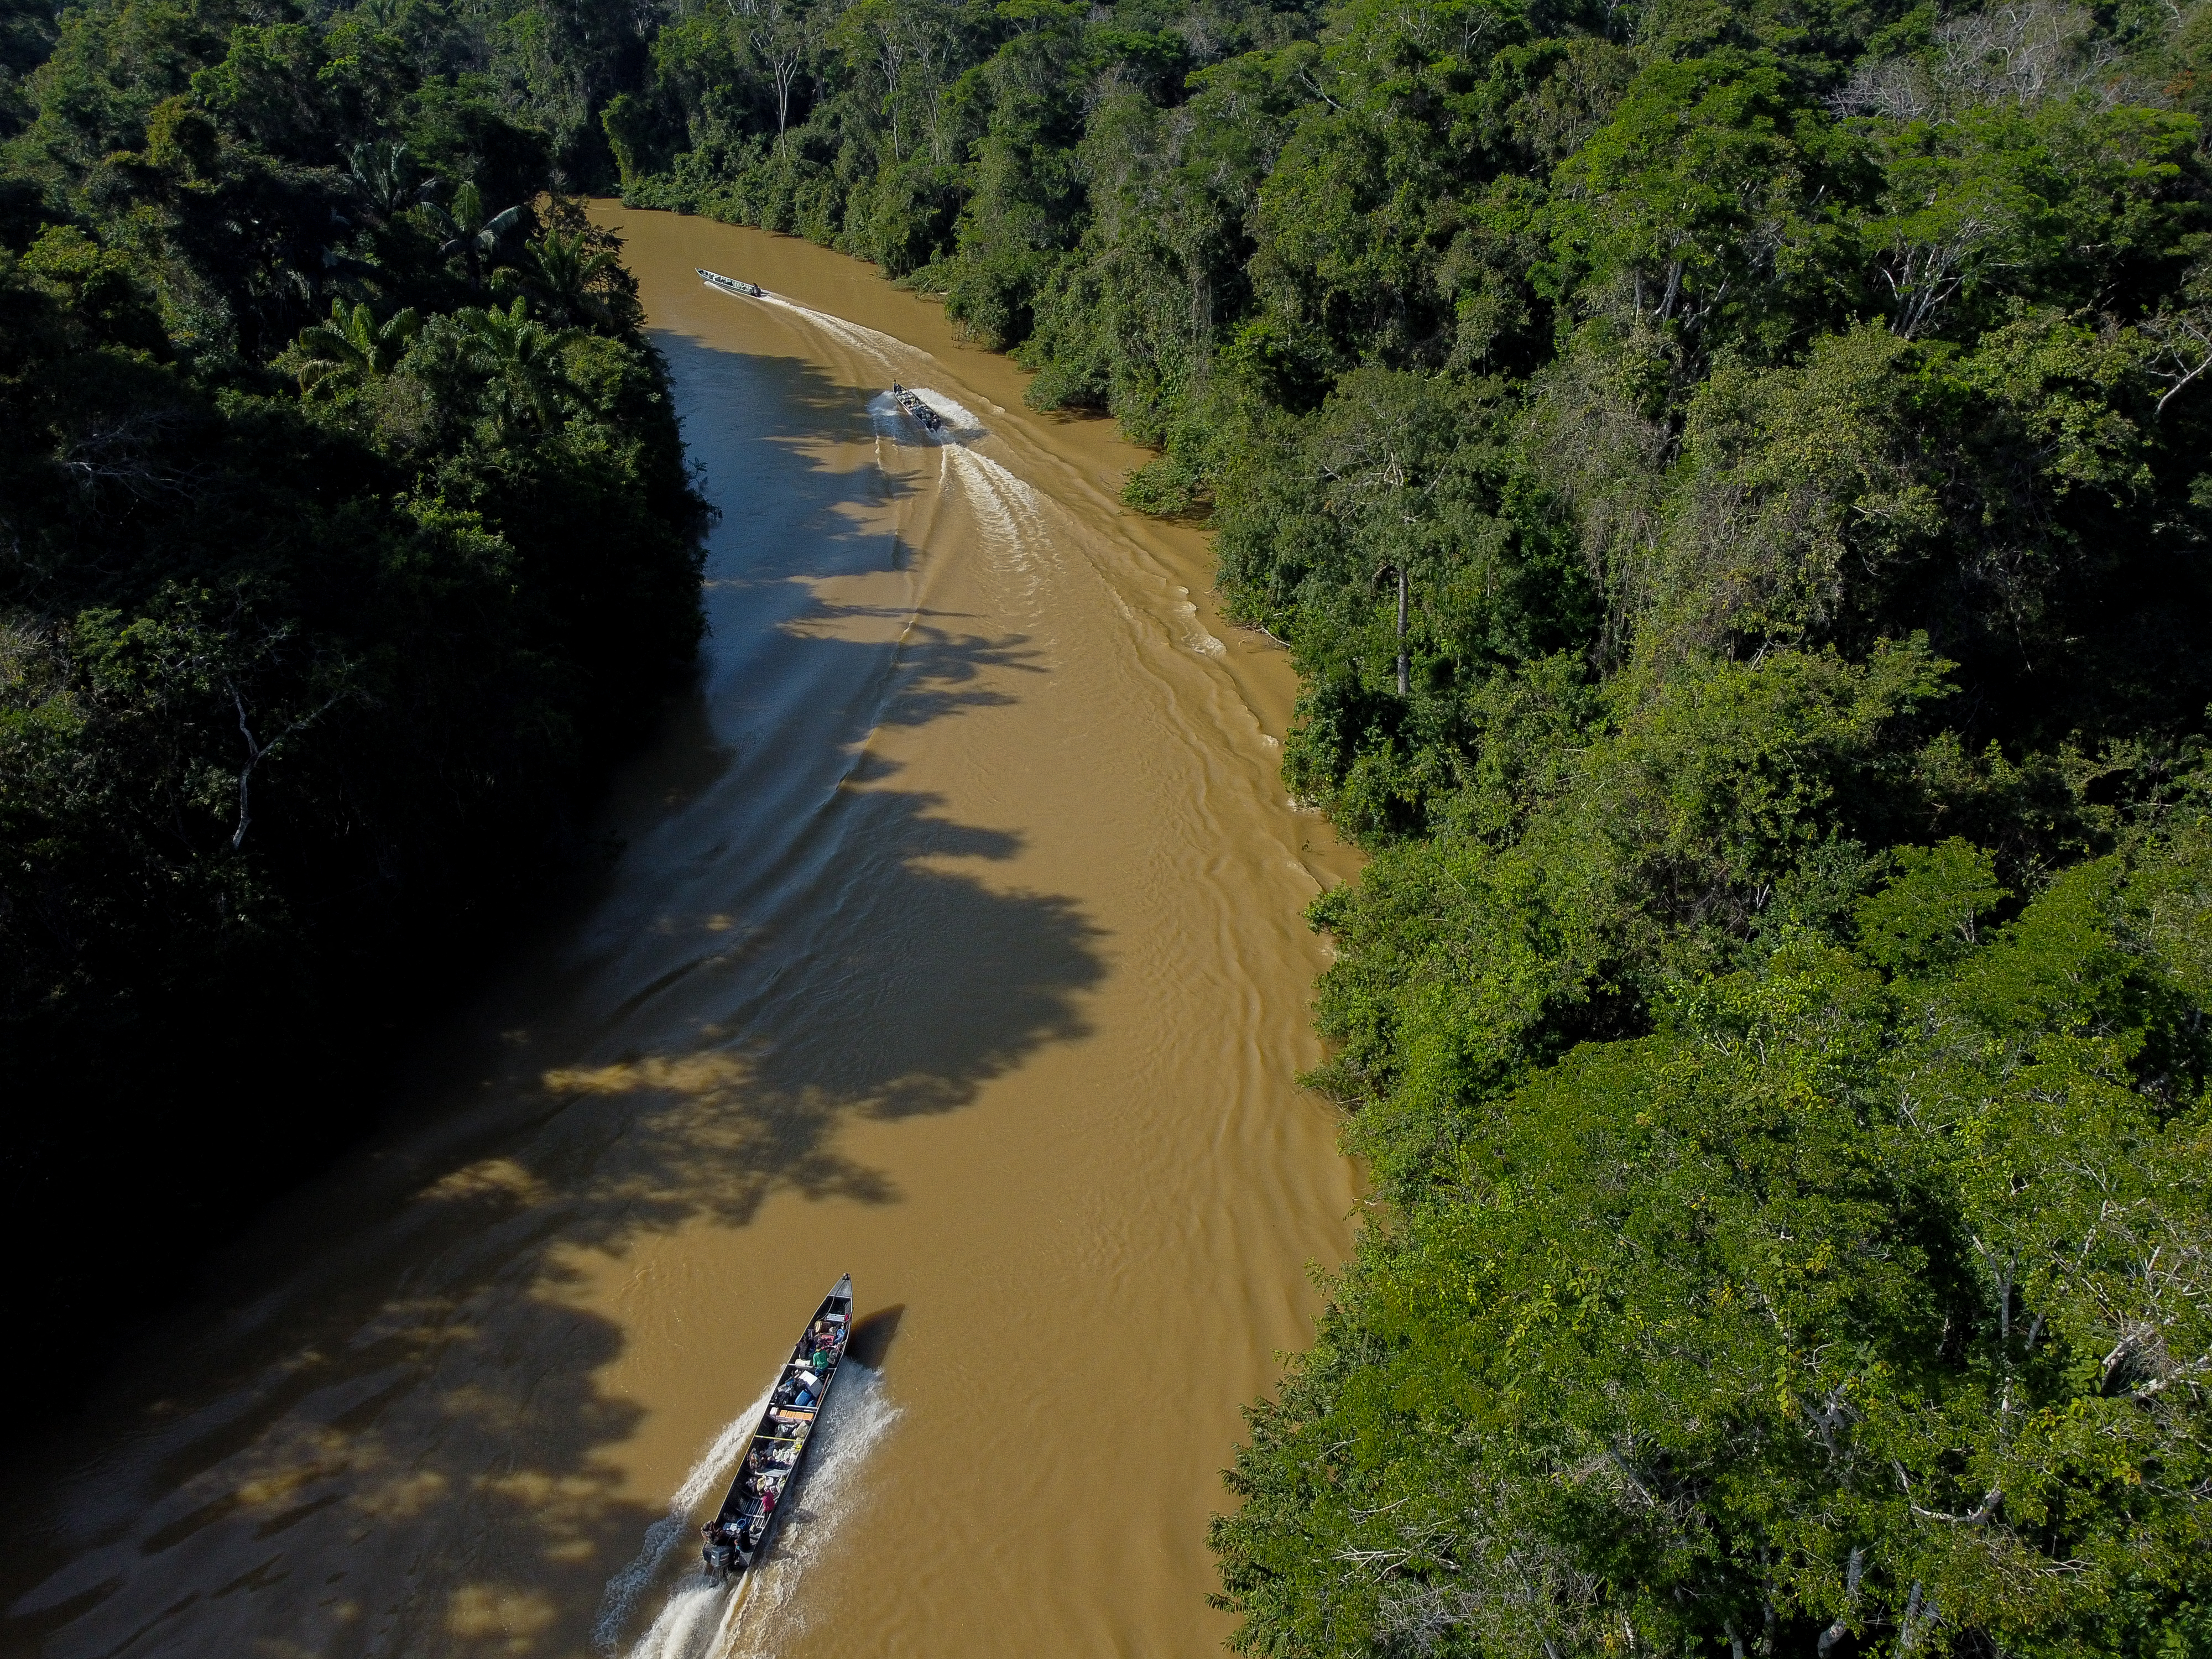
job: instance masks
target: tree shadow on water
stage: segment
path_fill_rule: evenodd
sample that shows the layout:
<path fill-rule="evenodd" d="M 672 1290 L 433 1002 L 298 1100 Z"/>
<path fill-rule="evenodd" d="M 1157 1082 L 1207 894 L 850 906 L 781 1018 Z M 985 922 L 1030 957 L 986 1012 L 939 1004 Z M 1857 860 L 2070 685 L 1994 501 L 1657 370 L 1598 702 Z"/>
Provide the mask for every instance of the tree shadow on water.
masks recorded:
<path fill-rule="evenodd" d="M 542 1136 L 561 1169 L 562 1183 L 615 1201 L 587 1204 L 565 1231 L 611 1244 L 636 1227 L 671 1225 L 701 1212 L 742 1226 L 779 1188 L 881 1203 L 896 1197 L 891 1177 L 848 1159 L 833 1144 L 847 1118 L 895 1119 L 956 1109 L 1042 1047 L 1087 1035 L 1079 999 L 1103 979 L 1102 933 L 1072 898 L 993 886 L 967 866 L 1006 860 L 1020 850 L 1020 837 L 945 817 L 935 794 L 876 787 L 890 768 L 864 762 L 840 794 L 817 866 L 796 873 L 790 913 L 733 933 L 626 1018 L 624 1024 L 696 1033 L 686 1044 L 641 1046 L 611 1060 L 547 1067 L 543 1086 L 578 1108 Z"/>
<path fill-rule="evenodd" d="M 842 1122 L 953 1111 L 1042 1045 L 1084 1035 L 1080 996 L 1102 976 L 1097 931 L 1067 898 L 991 887 L 977 873 L 1018 851 L 1018 837 L 952 821 L 929 793 L 885 788 L 867 775 L 842 796 L 838 840 L 866 851 L 844 874 L 846 903 L 805 909 L 806 925 L 778 925 L 678 988 L 684 1012 L 656 1021 L 697 1033 L 693 1042 L 492 1079 L 511 1130 L 422 1169 L 410 1194 L 352 1236 L 332 1239 L 302 1218 L 252 1242 L 267 1263 L 300 1246 L 301 1260 L 168 1373 L 160 1395 L 104 1415 L 110 1443 L 94 1468 L 53 1482 L 51 1500 L 12 1515 L 0 1579 L 0 1647 L 48 1656 L 179 1653 L 550 1655 L 578 1653 L 612 1580 L 656 1547 L 688 1548 L 659 1500 L 629 1491 L 606 1451 L 633 1438 L 643 1413 L 598 1380 L 639 1339 L 590 1306 L 579 1250 L 622 1255 L 638 1237 L 706 1218 L 742 1227 L 778 1189 L 872 1203 L 896 1201 L 894 1180 L 838 1152 Z M 742 1406 L 740 1382 L 716 1409 Z"/>
<path fill-rule="evenodd" d="M 702 691 L 638 776 L 638 836 L 591 925 L 614 941 L 573 971 L 542 970 L 473 1018 L 486 1036 L 449 1044 L 426 1109 L 273 1214 L 216 1269 L 201 1304 L 155 1328 L 118 1383 L 76 1424 L 7 1469 L 0 1522 L 0 1651 L 46 1656 L 450 1654 L 527 1659 L 580 1651 L 605 1588 L 665 1516 L 666 1496 L 631 1491 L 611 1452 L 638 1434 L 643 1412 L 599 1380 L 642 1340 L 590 1305 L 584 1255 L 622 1258 L 640 1238 L 700 1220 L 745 1227 L 777 1191 L 893 1204 L 897 1182 L 839 1149 L 844 1124 L 954 1112 L 1042 1048 L 1085 1035 L 1085 998 L 1104 977 L 1103 933 L 1072 897 L 1030 890 L 1011 878 L 1019 835 L 957 820 L 940 795 L 909 786 L 864 739 L 1009 706 L 1044 668 L 1032 641 L 969 617 L 873 611 L 815 598 L 765 624 L 788 702 L 764 727 L 793 751 L 733 741 Z M 834 526 L 839 501 L 878 483 L 806 461 L 807 438 L 856 432 L 850 392 L 754 363 L 768 410 L 745 436 L 789 457 L 793 511 Z M 797 548 L 757 538 L 731 580 L 766 600 L 793 577 L 881 567 L 883 538 L 831 536 Z M 314 1110 L 317 1079 L 301 1079 L 302 1110 Z"/>

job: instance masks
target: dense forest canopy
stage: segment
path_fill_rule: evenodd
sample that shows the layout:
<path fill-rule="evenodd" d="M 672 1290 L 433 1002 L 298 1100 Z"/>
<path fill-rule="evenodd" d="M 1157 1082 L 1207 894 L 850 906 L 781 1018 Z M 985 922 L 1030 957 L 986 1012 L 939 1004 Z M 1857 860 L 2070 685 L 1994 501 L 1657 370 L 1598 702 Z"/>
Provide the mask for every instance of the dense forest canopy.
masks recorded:
<path fill-rule="evenodd" d="M 2212 1653 L 2212 1122 L 2206 1099 L 2212 825 L 2202 743 L 2212 690 L 2211 6 L 1692 0 L 1351 0 L 1318 10 L 1224 3 L 715 0 L 671 16 L 605 123 L 629 198 L 798 232 L 878 260 L 1034 368 L 1039 406 L 1106 411 L 1161 450 L 1129 500 L 1212 520 L 1229 605 L 1291 644 L 1304 680 L 1287 780 L 1375 854 L 1364 878 L 1314 908 L 1339 948 L 1318 1005 L 1335 1056 L 1316 1080 L 1347 1103 L 1378 1202 L 1311 1351 L 1253 1419 L 1214 1542 L 1244 1650 L 1267 1654 Z"/>
<path fill-rule="evenodd" d="M 698 637 L 698 500 L 688 477 L 665 380 L 617 245 L 554 189 L 605 161 L 590 107 L 636 37 L 598 41 L 588 16 L 464 15 L 420 5 L 309 15 L 295 9 L 121 0 L 53 14 L 18 3 L 8 15 L 0 101 L 0 1086 L 10 1103 L 3 1195 L 16 1260 L 52 1263 L 10 1301 L 64 1333 L 114 1318 L 107 1245 L 119 1227 L 140 1257 L 127 1280 L 158 1298 L 147 1241 L 173 1263 L 346 1136 L 362 1109 L 361 1047 L 446 980 L 442 966 L 555 876 L 596 860 L 578 826 L 595 773 L 680 679 Z"/>
<path fill-rule="evenodd" d="M 1374 854 L 1363 879 L 1314 907 L 1338 947 L 1318 1010 L 1376 1204 L 1311 1350 L 1252 1420 L 1213 1542 L 1245 1650 L 1271 1654 L 2212 1653 L 2211 780 L 2212 575 L 2212 5 L 1799 0 L 1356 0 L 1315 8 L 1218 0 L 676 0 L 662 8 L 380 0 L 349 9 L 112 0 L 63 13 L 9 0 L 1 39 L 8 422 L 5 720 L 0 816 L 11 1053 L 71 1054 L 177 1013 L 253 1039 L 227 998 L 338 983 L 282 964 L 368 959 L 392 893 L 433 909 L 556 799 L 691 639 L 686 491 L 659 382 L 611 247 L 541 190 L 618 183 L 629 200 L 787 230 L 875 260 L 1032 368 L 1039 407 L 1109 414 L 1159 452 L 1127 497 L 1215 526 L 1226 602 L 1291 645 L 1304 684 L 1287 781 Z"/>

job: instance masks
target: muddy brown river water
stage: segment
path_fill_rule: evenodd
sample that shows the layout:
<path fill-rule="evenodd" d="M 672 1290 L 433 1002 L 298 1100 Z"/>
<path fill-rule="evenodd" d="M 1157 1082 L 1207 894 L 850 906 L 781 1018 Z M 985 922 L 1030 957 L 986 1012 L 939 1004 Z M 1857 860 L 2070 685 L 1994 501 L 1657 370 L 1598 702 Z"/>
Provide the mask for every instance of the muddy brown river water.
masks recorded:
<path fill-rule="evenodd" d="M 1299 912 L 1349 861 L 1277 778 L 1293 684 L 1283 654 L 1212 614 L 1203 538 L 1120 507 L 1121 477 L 1145 459 L 1099 424 L 1030 412 L 1010 362 L 959 345 L 938 308 L 841 256 L 753 231 L 611 208 L 673 376 L 688 441 L 715 502 L 701 685 L 619 787 L 609 828 L 627 843 L 601 894 L 418 1059 L 375 1141 L 258 1228 L 82 1415 L 6 1470 L 0 1647 L 47 1656 L 884 1656 L 1207 1655 L 1226 1634 L 1202 1537 L 1247 1401 L 1268 1390 L 1316 1306 L 1305 1265 L 1341 1259 L 1357 1196 L 1328 1110 L 1293 1081 L 1317 1056 L 1306 1005 L 1324 952 Z M 865 1323 L 770 1566 L 740 1596 L 698 1583 L 691 1525 L 717 1501 L 741 1425 L 819 1296 L 850 1270 Z M 949 418 L 933 437 L 890 404 L 890 380 L 919 387 Z M 695 264 L 765 284 L 762 301 L 707 290 Z"/>

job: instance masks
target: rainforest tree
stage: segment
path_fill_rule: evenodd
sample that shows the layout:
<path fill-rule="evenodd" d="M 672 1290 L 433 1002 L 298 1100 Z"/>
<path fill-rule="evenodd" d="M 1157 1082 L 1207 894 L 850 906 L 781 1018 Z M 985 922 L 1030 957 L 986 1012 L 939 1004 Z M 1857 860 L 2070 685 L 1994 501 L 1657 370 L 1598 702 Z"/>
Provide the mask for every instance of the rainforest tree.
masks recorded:
<path fill-rule="evenodd" d="M 595 775 L 682 677 L 696 641 L 699 502 L 690 485 L 662 373 L 615 241 L 550 189 L 589 162 L 597 129 L 519 69 L 521 35 L 568 26 L 554 12 L 466 19 L 422 7 L 297 15 L 120 1 L 23 21 L 6 91 L 14 131 L 0 158 L 0 1073 L 13 1103 L 4 1170 L 10 1228 L 44 1260 L 96 1204 L 183 1251 L 346 1137 L 361 1110 L 343 1056 L 441 981 L 426 961 L 487 939 L 490 923 L 590 854 L 577 828 Z M 53 1330 L 90 1313 L 102 1268 L 98 1249 L 71 1252 L 20 1302 Z"/>
<path fill-rule="evenodd" d="M 13 988 L 17 1031 L 135 1030 L 159 987 L 253 984 L 367 893 L 459 891 L 475 826 L 538 823 L 563 768 L 622 727 L 622 665 L 684 653 L 683 477 L 614 250 L 537 191 L 613 173 L 631 202 L 768 226 L 872 258 L 1034 370 L 1034 404 L 1110 416 L 1158 453 L 1127 483 L 1132 504 L 1212 524 L 1227 605 L 1289 644 L 1304 684 L 1285 777 L 1373 855 L 1361 881 L 1316 903 L 1338 956 L 1318 990 L 1326 1067 L 1379 1200 L 1310 1353 L 1253 1419 L 1214 1543 L 1244 1650 L 1271 1654 L 2212 1652 L 2205 1085 L 2212 511 L 2212 6 L 1539 0 L 678 0 L 640 12 L 373 6 L 254 17 L 115 4 L 0 17 L 10 419 L 40 435 L 12 473 L 9 840 L 8 916 L 56 916 Z M 438 777 L 422 797 L 363 781 Z"/>
<path fill-rule="evenodd" d="M 772 133 L 756 37 L 703 6 L 670 22 L 625 117 L 632 197 L 797 231 L 876 259 L 1036 369 L 1033 403 L 1109 412 L 1162 453 L 1129 482 L 1133 504 L 1211 520 L 1230 607 L 1290 643 L 1304 682 L 1285 775 L 1375 855 L 1362 879 L 1314 907 L 1338 947 L 1317 1010 L 1334 1055 L 1314 1080 L 1344 1102 L 1384 1200 L 1279 1401 L 1256 1407 L 1214 1542 L 1244 1650 L 1267 1653 L 2212 1652 L 2207 1388 L 2212 1384 L 2203 1024 L 2212 416 L 2205 70 L 2212 9 L 1515 3 L 1487 0 L 1292 7 L 871 4 L 785 13 L 806 42 Z"/>

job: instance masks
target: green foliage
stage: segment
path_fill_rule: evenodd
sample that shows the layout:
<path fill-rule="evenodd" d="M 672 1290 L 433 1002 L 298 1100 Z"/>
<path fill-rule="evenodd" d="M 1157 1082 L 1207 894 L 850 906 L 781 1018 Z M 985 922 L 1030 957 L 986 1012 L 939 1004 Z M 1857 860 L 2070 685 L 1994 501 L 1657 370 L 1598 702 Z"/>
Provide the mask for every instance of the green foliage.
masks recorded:
<path fill-rule="evenodd" d="M 618 173 L 627 199 L 796 233 L 877 261 L 1033 370 L 1037 407 L 1104 412 L 1161 453 L 1126 486 L 1138 507 L 1212 520 L 1227 608 L 1289 643 L 1303 680 L 1285 778 L 1374 855 L 1361 880 L 1316 902 L 1338 952 L 1317 998 L 1327 1066 L 1382 1202 L 1309 1355 L 1253 1423 L 1214 1540 L 1248 1651 L 1451 1653 L 2208 1651 L 2203 1013 L 2212 997 L 2203 722 L 2212 699 L 2212 9 L 1719 3 L 975 0 L 683 0 L 647 25 L 565 0 L 450 12 L 429 0 L 300 17 L 108 0 L 1 20 L 1 388 L 22 444 L 0 459 L 20 550 L 0 637 L 8 917 L 62 917 L 7 990 L 15 1030 L 124 1029 L 179 986 L 258 984 L 365 895 L 451 893 L 478 828 L 534 823 L 694 629 L 681 457 L 617 250 L 543 187 Z M 205 507 L 206 468 L 249 485 Z"/>
<path fill-rule="evenodd" d="M 246 1206 L 348 1136 L 354 1103 L 341 1092 L 300 1112 L 297 1083 L 439 984 L 423 961 L 460 957 L 580 859 L 577 823 L 597 777 L 686 671 L 697 636 L 697 501 L 619 246 L 551 185 L 547 110 L 446 72 L 462 24 L 424 7 L 250 21 L 218 5 L 133 3 L 72 9 L 21 87 L 26 116 L 0 160 L 10 213 L 0 223 L 0 1072 L 13 1099 L 73 1101 L 76 1110 L 23 1115 L 0 1176 L 22 1238 L 67 1224 L 91 1182 L 183 1249 L 234 1224 Z M 33 1319 L 60 1319 L 100 1263 L 93 1257 L 21 1299 Z M 219 1103 L 183 1100 L 175 1079 L 225 1079 Z"/>
<path fill-rule="evenodd" d="M 2057 1654 L 2154 1650 L 2186 1632 L 2209 1586 L 2200 1405 L 2212 1344 L 2204 1277 L 2212 1232 L 2203 1042 L 2167 959 L 2136 922 L 2142 892 L 2167 887 L 2177 860 L 2160 848 L 2130 872 L 2110 860 L 2076 867 L 2004 927 L 1926 971 L 1892 978 L 1851 949 L 1797 935 L 1755 967 L 1705 980 L 1671 1006 L 1651 1036 L 1589 1045 L 1482 1109 L 1424 1197 L 1364 1242 L 1313 1352 L 1295 1367 L 1279 1404 L 1257 1409 L 1232 1481 L 1245 1505 L 1214 1531 L 1230 1600 L 1247 1613 L 1247 1650 L 1304 1652 L 1811 1651 L 1828 1628 L 1871 1644 Z M 1954 933 L 1972 850 L 1956 844 L 1918 859 L 1862 914 L 1886 939 Z M 2147 1077 L 2151 1054 L 2182 1058 Z"/>
<path fill-rule="evenodd" d="M 1783 912 L 1802 924 L 1822 912 L 1811 872 L 1850 884 L 1869 874 L 1856 849 L 1935 807 L 1904 743 L 1942 693 L 1941 665 L 1917 641 L 1855 666 L 1830 655 L 1776 652 L 1757 665 L 1701 660 L 1649 689 L 1623 679 L 1593 696 L 1555 659 L 1525 675 L 1514 697 L 1490 702 L 1445 834 L 1390 847 L 1368 868 L 1358 888 L 1325 895 L 1314 916 L 1336 935 L 1340 959 L 1322 981 L 1319 1022 L 1339 1051 L 1317 1080 L 1362 1109 L 1353 1131 L 1385 1194 L 1413 1202 L 1466 1133 L 1468 1109 L 1582 1041 L 1639 1029 L 1689 985 L 1760 949 Z"/>
<path fill-rule="evenodd" d="M 617 336 L 635 332 L 644 320 L 633 279 L 622 264 L 616 240 L 575 216 L 576 222 L 565 228 L 557 221 L 521 248 L 513 265 L 501 266 L 493 273 L 492 286 L 497 291 L 520 290 L 540 313 L 566 325 L 592 327 Z"/>
<path fill-rule="evenodd" d="M 379 324 L 367 302 L 357 303 L 349 310 L 343 300 L 334 300 L 329 324 L 304 329 L 289 353 L 303 393 L 388 375 L 398 365 L 409 343 L 420 331 L 421 319 L 413 308 L 404 309 Z"/>
<path fill-rule="evenodd" d="M 1285 780 L 1374 855 L 1359 881 L 1313 907 L 1337 949 L 1317 1001 L 1332 1057 L 1313 1080 L 1344 1102 L 1384 1204 L 1279 1405 L 1259 1408 L 1215 1541 L 1244 1649 L 1268 1654 L 1747 1652 L 2206 1650 L 2202 1023 L 2209 988 L 2199 770 L 2212 638 L 2212 295 L 2200 115 L 2212 112 L 2212 12 L 1733 3 L 1618 8 L 1454 0 L 1270 10 L 871 3 L 798 10 L 787 81 L 752 23 L 694 10 L 656 38 L 652 86 L 620 111 L 633 198 L 802 232 L 943 294 L 951 316 L 1033 368 L 1036 405 L 1106 412 L 1163 453 L 1127 481 L 1133 506 L 1212 520 L 1227 608 L 1289 643 L 1303 681 Z"/>

